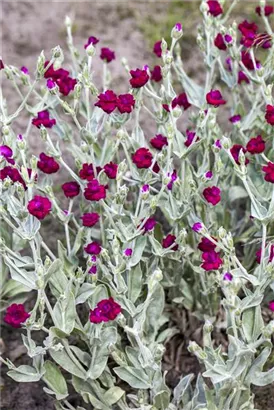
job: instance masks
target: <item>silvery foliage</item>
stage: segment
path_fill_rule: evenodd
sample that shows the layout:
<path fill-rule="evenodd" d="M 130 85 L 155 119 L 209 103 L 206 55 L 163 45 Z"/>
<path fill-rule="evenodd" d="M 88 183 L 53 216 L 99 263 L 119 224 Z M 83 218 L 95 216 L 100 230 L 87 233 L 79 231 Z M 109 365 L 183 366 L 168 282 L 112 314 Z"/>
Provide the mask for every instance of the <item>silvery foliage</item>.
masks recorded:
<path fill-rule="evenodd" d="M 37 300 L 24 327 L 23 342 L 27 349 L 31 364 L 15 367 L 8 359 L 1 359 L 9 368 L 9 376 L 17 382 L 44 382 L 44 391 L 53 396 L 56 410 L 76 409 L 70 404 L 69 391 L 74 390 L 83 400 L 77 410 L 92 408 L 97 409 L 242 410 L 255 409 L 251 385 L 264 386 L 274 381 L 274 369 L 262 370 L 272 350 L 271 335 L 274 329 L 273 321 L 266 325 L 263 320 L 261 305 L 273 285 L 273 265 L 268 263 L 270 248 L 266 243 L 267 230 L 273 218 L 274 198 L 272 189 L 251 166 L 248 171 L 243 162 L 237 165 L 228 153 L 232 141 L 241 136 L 244 143 L 256 127 L 270 137 L 273 129 L 264 122 L 263 115 L 265 103 L 271 103 L 273 46 L 269 52 L 263 68 L 249 76 L 252 84 L 243 86 L 244 96 L 237 87 L 237 67 L 240 59 L 235 24 L 226 29 L 234 39 L 228 51 L 234 63 L 232 73 L 225 69 L 219 52 L 212 44 L 216 32 L 223 31 L 235 0 L 227 13 L 217 20 L 208 15 L 205 1 L 201 6 L 203 25 L 199 30 L 198 43 L 206 64 L 206 82 L 199 86 L 184 70 L 177 36 L 173 32 L 171 46 L 162 59 L 163 83 L 158 88 L 149 83 L 142 89 L 133 91 L 137 107 L 132 115 L 106 114 L 91 104 L 98 91 L 92 80 L 92 59 L 96 49 L 90 46 L 85 57 L 74 47 L 70 19 L 66 18 L 68 45 L 78 83 L 72 97 L 62 99 L 56 89 L 50 92 L 42 87 L 45 57 L 42 51 L 39 57 L 34 81 L 11 66 L 4 67 L 7 78 L 17 88 L 20 81 L 25 94 L 19 107 L 13 114 L 9 114 L 7 102 L 1 95 L 1 118 L 3 141 L 14 149 L 17 164 L 21 163 L 28 191 L 6 179 L 2 184 L 1 201 L 1 274 L 2 309 L 14 302 L 23 302 L 30 291 L 37 293 Z M 91 260 L 83 261 L 83 246 L 90 241 L 90 230 L 80 227 L 73 213 L 86 208 L 86 201 L 75 204 L 71 200 L 68 215 L 63 214 L 59 201 L 54 195 L 50 176 L 35 182 L 34 171 L 30 177 L 26 168 L 36 169 L 36 158 L 30 155 L 27 142 L 32 118 L 46 106 L 58 125 L 51 130 L 40 129 L 47 150 L 67 171 L 70 179 L 78 180 L 83 190 L 83 182 L 62 156 L 64 144 L 75 159 L 76 167 L 85 162 L 103 165 L 113 159 L 121 158 L 117 180 L 97 208 L 102 217 L 100 229 L 92 229 L 92 236 L 102 240 L 103 250 L 98 259 L 99 275 L 88 275 Z M 184 376 L 172 392 L 167 386 L 161 366 L 165 342 L 179 331 L 175 328 L 165 326 L 170 319 L 164 309 L 166 296 L 176 307 L 191 310 L 204 323 L 202 348 L 192 341 L 188 348 L 202 363 L 202 373 L 194 383 L 194 375 Z M 130 159 L 130 153 L 147 144 L 139 119 L 140 111 L 145 112 L 156 122 L 158 132 L 168 136 L 168 147 L 154 156 L 162 170 L 158 175 L 150 170 L 136 170 Z M 218 75 L 233 97 L 232 112 L 248 113 L 243 121 L 228 134 L 224 135 L 216 117 L 218 109 L 206 107 L 205 95 L 213 86 Z M 58 241 L 56 255 L 51 251 L 41 230 L 41 223 L 26 211 L 26 204 L 35 191 L 48 196 L 54 204 L 50 223 L 55 227 L 59 223 L 65 227 L 64 241 Z M 178 107 L 168 113 L 162 109 L 162 103 L 170 104 L 176 94 L 173 88 L 173 79 L 180 82 L 190 101 L 200 112 L 192 115 L 199 141 L 187 148 L 184 144 L 185 137 L 177 127 L 177 121 L 182 114 Z M 190 230 L 191 225 L 198 220 L 204 223 L 203 236 L 216 238 L 224 256 L 224 265 L 220 271 L 209 273 L 201 269 L 199 256 L 196 251 L 200 236 Z M 143 219 L 153 214 L 159 207 L 176 235 L 180 250 L 163 249 L 160 242 L 163 234 L 160 230 L 145 235 L 138 227 Z M 94 325 L 88 321 L 88 310 L 110 295 L 122 306 L 123 313 L 113 322 Z M 202 175 L 212 166 L 215 180 L 222 189 L 222 207 L 209 208 L 199 194 L 207 184 Z M 13 124 L 24 109 L 31 117 L 23 141 L 16 142 Z M 262 261 L 254 271 L 251 263 L 256 245 L 248 240 L 257 233 L 262 237 Z M 214 345 L 212 330 L 223 325 L 228 336 L 228 351 Z M 240 216 L 239 199 L 244 199 L 254 219 L 252 225 L 248 224 L 248 215 Z M 233 241 L 239 240 L 248 245 L 241 262 L 237 257 Z M 165 189 L 176 162 L 180 169 L 172 191 Z M 50 62 L 60 64 L 61 48 L 55 47 Z M 105 65 L 103 75 L 103 88 L 109 88 L 110 73 Z M 37 344 L 33 335 L 38 331 L 45 335 L 43 343 Z M 226 282 L 221 278 L 228 269 L 233 275 L 233 282 Z M 124 258 L 123 251 L 128 246 L 134 250 L 131 258 Z M 225 322 L 221 324 L 216 313 L 221 308 L 225 313 Z M 149 194 L 141 193 L 140 188 L 145 183 L 152 187 Z M 221 138 L 223 150 L 213 148 L 213 141 Z M 20 251 L 29 247 L 33 256 L 23 256 Z M 267 19 L 263 17 L 268 33 L 269 27 Z M 104 176 L 99 175 L 100 182 L 105 183 Z M 162 50 L 168 47 L 163 39 Z"/>

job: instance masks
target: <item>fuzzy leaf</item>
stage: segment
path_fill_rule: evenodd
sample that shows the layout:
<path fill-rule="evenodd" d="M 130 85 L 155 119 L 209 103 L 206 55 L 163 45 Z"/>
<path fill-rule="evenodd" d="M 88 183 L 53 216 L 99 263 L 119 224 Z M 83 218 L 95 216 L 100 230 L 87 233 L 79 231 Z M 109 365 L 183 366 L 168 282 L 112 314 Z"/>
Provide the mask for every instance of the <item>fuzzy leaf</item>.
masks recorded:
<path fill-rule="evenodd" d="M 140 263 L 128 271 L 127 275 L 128 277 L 128 296 L 130 300 L 134 303 L 135 303 L 139 296 L 142 290 L 142 272 L 141 268 Z"/>
<path fill-rule="evenodd" d="M 126 392 L 119 387 L 117 386 L 113 386 L 115 387 L 111 387 L 103 396 L 103 401 L 109 405 L 111 406 L 121 399 L 121 398 L 125 393 Z"/>
<path fill-rule="evenodd" d="M 260 335 L 262 330 L 264 326 L 264 324 L 261 313 L 261 308 L 260 306 L 256 306 L 245 310 L 242 316 L 242 325 L 245 337 L 248 342 L 256 341 L 258 336 Z"/>
<path fill-rule="evenodd" d="M 21 365 L 15 370 L 11 370 L 6 373 L 14 380 L 18 382 L 35 382 L 40 380 L 42 376 L 42 374 L 38 373 L 34 367 L 27 365 Z"/>
<path fill-rule="evenodd" d="M 122 367 L 117 367 L 113 369 L 114 371 L 118 376 L 118 377 L 126 382 L 132 387 L 138 389 L 146 389 L 151 388 L 150 381 L 149 383 L 149 378 L 146 373 L 142 370 L 141 369 L 128 366 L 120 366 Z"/>
<path fill-rule="evenodd" d="M 85 380 L 86 376 L 86 371 L 77 359 L 75 355 L 73 361 L 70 356 L 68 354 L 65 349 L 59 350 L 57 351 L 53 349 L 49 349 L 49 352 L 54 361 L 59 365 L 65 370 L 71 374 L 76 376 L 84 380 Z M 71 353 L 72 355 L 73 357 L 73 353 Z"/>
<path fill-rule="evenodd" d="M 146 241 L 147 239 L 145 235 L 140 235 L 136 240 L 134 245 L 133 248 L 133 253 L 130 262 L 130 266 L 133 267 L 139 263 L 142 257 L 142 255 L 146 245 Z"/>
<path fill-rule="evenodd" d="M 83 283 L 81 287 L 79 288 L 76 299 L 76 304 L 80 304 L 86 302 L 87 299 L 92 295 L 93 295 L 97 288 L 94 284 L 88 283 Z"/>
<path fill-rule="evenodd" d="M 46 361 L 44 364 L 45 373 L 43 377 L 43 379 L 51 390 L 55 393 L 56 397 L 57 400 L 61 400 L 68 396 L 68 392 L 67 385 L 65 379 L 60 370 L 54 363 L 50 361 Z"/>

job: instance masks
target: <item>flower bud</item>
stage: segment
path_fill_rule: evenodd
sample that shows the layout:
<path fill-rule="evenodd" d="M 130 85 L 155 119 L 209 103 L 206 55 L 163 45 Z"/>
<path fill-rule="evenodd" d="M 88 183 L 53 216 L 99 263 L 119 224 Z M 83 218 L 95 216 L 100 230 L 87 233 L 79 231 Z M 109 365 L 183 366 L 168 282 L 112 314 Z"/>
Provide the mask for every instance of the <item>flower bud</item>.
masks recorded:
<path fill-rule="evenodd" d="M 179 107 L 175 107 L 173 110 L 173 117 L 177 119 L 178 118 L 182 115 L 182 111 Z"/>
<path fill-rule="evenodd" d="M 213 326 L 211 321 L 207 320 L 206 321 L 203 327 L 204 332 L 209 334 L 210 333 L 213 331 Z"/>
<path fill-rule="evenodd" d="M 47 141 L 47 136 L 48 136 L 46 128 L 42 125 L 40 129 L 40 135 L 43 141 Z"/>
<path fill-rule="evenodd" d="M 6 177 L 3 181 L 2 185 L 3 189 L 8 189 L 11 185 L 12 187 L 13 183 L 11 179 L 9 178 L 11 177 Z"/>
<path fill-rule="evenodd" d="M 245 162 L 246 160 L 245 155 L 243 151 L 243 149 L 240 149 L 239 155 L 239 159 L 240 165 L 245 167 Z"/>
<path fill-rule="evenodd" d="M 171 37 L 176 40 L 180 39 L 183 35 L 183 33 L 182 24 L 180 23 L 176 23 L 171 32 Z"/>
<path fill-rule="evenodd" d="M 92 43 L 86 48 L 86 52 L 88 56 L 89 57 L 93 57 L 96 53 L 95 47 L 94 47 Z"/>
<path fill-rule="evenodd" d="M 126 140 L 127 134 L 123 129 L 119 129 L 117 132 L 116 136 L 118 140 L 120 140 L 122 142 Z"/>
<path fill-rule="evenodd" d="M 65 19 L 65 23 L 66 27 L 69 27 L 67 28 L 71 27 L 72 23 L 71 18 L 68 16 L 66 16 Z"/>
<path fill-rule="evenodd" d="M 150 204 L 150 209 L 155 210 L 157 208 L 158 204 L 158 200 L 156 196 L 155 196 L 151 199 Z"/>
<path fill-rule="evenodd" d="M 9 127 L 5 125 L 5 126 L 2 127 L 2 131 L 3 135 L 8 136 L 10 133 L 10 128 Z"/>
<path fill-rule="evenodd" d="M 52 263 L 51 260 L 48 255 L 46 255 L 44 263 L 44 266 L 46 270 L 50 267 Z"/>
<path fill-rule="evenodd" d="M 163 56 L 166 52 L 167 50 L 167 43 L 164 38 L 162 38 L 161 45 L 162 54 Z"/>
<path fill-rule="evenodd" d="M 110 262 L 110 258 L 107 250 L 105 248 L 103 249 L 102 250 L 100 254 L 103 260 L 107 262 Z"/>
<path fill-rule="evenodd" d="M 221 141 L 222 147 L 227 150 L 231 148 L 231 140 L 229 138 L 225 137 L 223 137 Z"/>
<path fill-rule="evenodd" d="M 37 67 L 36 67 L 38 78 L 42 77 L 44 73 L 45 63 L 45 58 L 44 51 L 42 51 L 39 56 L 37 62 Z"/>
<path fill-rule="evenodd" d="M 24 198 L 25 196 L 25 190 L 22 184 L 18 182 L 17 181 L 14 185 L 17 193 L 20 198 Z"/>
<path fill-rule="evenodd" d="M 227 231 L 222 227 L 221 226 L 218 230 L 218 235 L 221 240 L 225 238 L 227 235 Z"/>
<path fill-rule="evenodd" d="M 59 45 L 55 47 L 51 50 L 52 54 L 52 58 L 57 59 L 58 59 L 58 60 L 63 58 L 63 52 L 60 46 Z"/>
<path fill-rule="evenodd" d="M 269 86 L 268 84 L 265 90 L 265 94 L 268 98 L 269 97 L 273 94 L 272 93 L 273 84 L 269 84 Z"/>

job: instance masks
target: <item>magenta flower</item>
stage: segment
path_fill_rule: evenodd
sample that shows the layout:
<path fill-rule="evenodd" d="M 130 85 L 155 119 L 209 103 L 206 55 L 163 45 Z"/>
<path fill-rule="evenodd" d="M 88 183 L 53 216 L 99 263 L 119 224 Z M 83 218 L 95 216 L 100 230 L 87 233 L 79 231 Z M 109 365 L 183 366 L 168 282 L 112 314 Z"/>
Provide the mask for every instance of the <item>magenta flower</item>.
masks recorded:
<path fill-rule="evenodd" d="M 232 281 L 233 277 L 233 276 L 230 272 L 226 272 L 223 276 L 223 280 L 228 281 Z"/>
<path fill-rule="evenodd" d="M 220 50 L 226 50 L 227 48 L 227 46 L 224 40 L 224 38 L 221 33 L 218 33 L 214 40 L 214 45 Z"/>
<path fill-rule="evenodd" d="M 65 70 L 62 68 L 55 70 L 53 64 L 49 66 L 49 67 L 44 74 L 44 78 L 50 79 L 54 81 L 58 86 L 61 93 L 66 96 L 67 95 L 72 91 L 77 83 L 77 80 L 70 77 L 69 75 L 69 71 Z M 47 60 L 45 63 L 45 67 L 47 66 L 49 62 Z"/>
<path fill-rule="evenodd" d="M 227 66 L 227 70 L 231 72 L 232 72 L 232 59 L 229 57 L 225 59 L 226 64 Z"/>
<path fill-rule="evenodd" d="M 250 70 L 255 70 L 256 67 L 257 69 L 261 66 L 260 61 L 256 60 L 255 61 L 256 66 L 254 66 L 254 64 L 250 54 L 248 51 L 242 51 L 241 54 L 241 58 L 242 62 L 247 69 Z"/>
<path fill-rule="evenodd" d="M 273 312 L 274 312 L 274 300 L 273 300 L 271 301 L 270 301 L 268 305 L 270 310 Z"/>
<path fill-rule="evenodd" d="M 238 165 L 240 165 L 239 158 L 240 150 L 241 152 L 241 149 L 244 154 L 248 151 L 242 145 L 238 144 L 234 144 L 230 150 L 230 152 L 233 158 Z M 249 162 L 249 161 L 246 157 L 245 159 L 245 164 L 246 166 Z"/>
<path fill-rule="evenodd" d="M 5 68 L 4 65 L 3 61 L 0 57 L 0 71 Z"/>
<path fill-rule="evenodd" d="M 191 131 L 187 129 L 186 132 L 187 139 L 186 140 L 184 143 L 185 146 L 188 147 L 192 144 L 196 136 L 196 133 Z M 197 137 L 195 141 L 195 142 L 199 141 L 199 137 Z"/>
<path fill-rule="evenodd" d="M 153 158 L 151 153 L 147 148 L 141 147 L 143 148 L 139 148 L 132 156 L 132 160 L 135 165 L 140 169 L 145 168 L 145 169 L 150 167 L 152 164 L 152 158 Z"/>
<path fill-rule="evenodd" d="M 24 323 L 30 316 L 30 314 L 26 312 L 23 304 L 16 304 L 14 303 L 7 308 L 6 313 L 4 317 L 4 321 L 8 324 L 15 328 L 20 328 L 22 323 Z"/>
<path fill-rule="evenodd" d="M 254 22 L 250 23 L 246 20 L 245 20 L 239 24 L 238 27 L 238 28 L 242 35 L 241 41 L 240 43 L 246 47 L 249 47 L 253 46 L 256 35 L 258 28 L 258 27 Z"/>
<path fill-rule="evenodd" d="M 8 177 L 12 180 L 13 183 L 17 182 L 21 183 L 24 187 L 26 190 L 26 185 L 19 171 L 15 168 L 10 166 L 7 166 L 0 170 L 0 179 L 3 180 Z"/>
<path fill-rule="evenodd" d="M 60 168 L 58 163 L 57 163 L 53 157 L 48 156 L 44 153 L 42 152 L 39 156 L 40 160 L 37 163 L 37 167 L 43 172 L 47 174 L 49 174 L 56 173 L 59 169 Z"/>
<path fill-rule="evenodd" d="M 29 74 L 29 70 L 26 68 L 28 67 L 22 66 L 20 70 L 21 70 L 21 72 L 27 75 Z"/>
<path fill-rule="evenodd" d="M 262 138 L 261 135 L 256 136 L 258 137 L 252 138 L 250 139 L 246 146 L 247 151 L 252 154 L 257 154 L 262 153 L 265 149 L 265 142 Z"/>
<path fill-rule="evenodd" d="M 192 229 L 194 232 L 200 233 L 201 231 L 204 227 L 202 223 L 198 222 L 197 222 L 193 224 Z"/>
<path fill-rule="evenodd" d="M 238 84 L 242 84 L 240 83 L 244 82 L 248 84 L 250 83 L 250 81 L 246 74 L 242 71 L 239 71 L 238 74 Z"/>
<path fill-rule="evenodd" d="M 51 79 L 47 79 L 47 83 L 46 84 L 48 89 L 50 90 L 56 87 L 56 83 Z"/>
<path fill-rule="evenodd" d="M 163 248 L 169 248 L 171 245 L 172 247 L 171 250 L 176 251 L 177 251 L 179 246 L 176 243 L 176 236 L 171 234 L 169 234 L 162 240 L 162 244 Z M 173 244 L 175 246 L 172 246 Z"/>
<path fill-rule="evenodd" d="M 216 147 L 220 149 L 222 149 L 221 141 L 219 140 L 220 139 L 216 140 L 214 144 L 215 146 Z"/>
<path fill-rule="evenodd" d="M 99 181 L 96 179 L 91 180 L 93 181 L 88 182 L 88 184 L 86 188 L 85 187 L 84 195 L 87 200 L 94 201 L 98 201 L 105 198 L 106 196 L 106 189 L 104 185 L 100 185 Z"/>
<path fill-rule="evenodd" d="M 80 186 L 76 181 L 72 181 L 70 182 L 64 183 L 61 187 L 63 191 L 65 196 L 69 198 L 72 198 L 78 195 L 79 195 L 80 191 Z"/>
<path fill-rule="evenodd" d="M 100 217 L 101 216 L 97 213 L 86 213 L 81 216 L 83 226 L 90 227 L 94 226 L 99 221 Z"/>
<path fill-rule="evenodd" d="M 48 111 L 47 110 L 43 110 L 45 111 L 38 112 L 38 116 L 32 120 L 32 124 L 39 128 L 43 125 L 46 128 L 52 128 L 52 126 L 56 124 L 56 120 L 54 119 L 50 119 L 50 115 Z"/>
<path fill-rule="evenodd" d="M 151 80 L 156 82 L 160 82 L 162 80 L 162 76 L 161 67 L 158 65 L 156 65 L 151 72 Z"/>
<path fill-rule="evenodd" d="M 98 99 L 98 100 L 94 105 L 99 107 L 105 112 L 108 114 L 112 113 L 115 109 L 117 106 L 117 97 L 115 93 L 111 90 L 108 90 L 103 93 L 99 94 Z"/>
<path fill-rule="evenodd" d="M 13 153 L 12 149 L 6 145 L 2 145 L 1 147 L 0 145 L 0 157 L 4 157 L 7 162 L 13 165 L 15 164 L 15 162 L 13 158 L 12 160 Z"/>
<path fill-rule="evenodd" d="M 117 107 L 120 113 L 131 113 L 135 105 L 135 100 L 132 94 L 122 94 L 118 96 L 117 101 Z"/>
<path fill-rule="evenodd" d="M 157 162 L 155 162 L 154 166 L 152 168 L 153 172 L 157 174 L 159 173 L 160 169 L 160 168 Z"/>
<path fill-rule="evenodd" d="M 74 90 L 76 83 L 77 85 L 77 80 L 72 78 L 68 76 L 69 77 L 60 78 L 56 79 L 56 83 L 58 86 L 60 93 L 61 93 L 65 96 L 67 96 L 70 92 Z"/>
<path fill-rule="evenodd" d="M 205 237 L 203 237 L 199 243 L 198 245 L 198 249 L 203 252 L 209 252 L 215 250 L 216 246 L 214 243 L 207 238 Z M 212 238 L 215 239 L 216 242 L 216 238 Z"/>
<path fill-rule="evenodd" d="M 84 45 L 85 50 L 90 44 L 95 45 L 99 42 L 99 39 L 95 38 L 97 37 L 92 36 L 91 35 L 88 39 L 87 43 Z"/>
<path fill-rule="evenodd" d="M 178 178 L 176 170 L 173 170 L 172 174 L 170 175 L 170 173 L 168 173 L 168 176 L 172 176 L 171 177 L 171 178 L 167 185 L 167 189 L 170 190 L 172 190 L 173 184 L 177 179 Z"/>
<path fill-rule="evenodd" d="M 42 220 L 50 213 L 51 209 L 51 202 L 47 197 L 43 197 L 38 195 L 35 195 L 33 199 L 28 202 L 28 204 L 27 208 L 30 214 L 36 217 L 37 219 Z"/>
<path fill-rule="evenodd" d="M 265 16 L 267 16 L 271 15 L 274 11 L 274 7 L 270 5 L 265 5 L 263 8 Z M 257 6 L 255 10 L 258 15 L 261 16 L 261 7 L 259 6 Z"/>
<path fill-rule="evenodd" d="M 157 223 L 155 219 L 153 218 L 148 218 L 143 226 L 143 230 L 144 228 L 146 233 L 147 232 L 153 230 L 155 226 Z"/>
<path fill-rule="evenodd" d="M 162 41 L 160 40 L 158 41 L 154 44 L 153 51 L 156 56 L 160 58 L 162 56 L 162 52 L 161 45 Z"/>
<path fill-rule="evenodd" d="M 111 296 L 109 299 L 105 299 L 100 301 L 97 305 L 97 306 L 94 310 L 90 310 L 90 322 L 93 323 L 97 323 L 108 322 L 116 319 L 116 318 L 121 312 L 121 306 L 116 302 L 114 300 Z"/>
<path fill-rule="evenodd" d="M 2 145 L 1 147 L 0 145 L 0 156 L 2 156 L 6 158 L 6 159 L 11 157 L 13 156 L 13 152 L 11 148 L 6 145 Z"/>
<path fill-rule="evenodd" d="M 149 192 L 150 186 L 147 184 L 146 184 L 142 186 L 141 191 L 145 193 L 145 192 Z"/>
<path fill-rule="evenodd" d="M 216 17 L 222 14 L 223 12 L 223 10 L 219 2 L 215 0 L 208 0 L 207 3 L 207 4 L 209 8 L 208 13 L 215 17 Z"/>
<path fill-rule="evenodd" d="M 274 106 L 268 104 L 266 107 L 265 120 L 266 118 L 267 123 L 273 126 L 274 124 Z"/>
<path fill-rule="evenodd" d="M 221 258 L 220 259 L 220 254 L 212 250 L 213 251 L 201 253 L 203 254 L 202 255 L 203 262 L 201 266 L 204 270 L 208 271 L 215 270 L 219 269 L 223 262 Z"/>
<path fill-rule="evenodd" d="M 187 109 L 192 106 L 191 105 L 188 100 L 187 95 L 185 92 L 183 92 L 173 99 L 172 104 L 172 108 L 175 108 L 175 106 L 183 107 L 184 110 L 188 110 Z"/>
<path fill-rule="evenodd" d="M 213 175 L 212 171 L 207 171 L 205 174 L 205 178 L 208 179 L 212 179 Z"/>
<path fill-rule="evenodd" d="M 112 179 L 116 179 L 118 167 L 118 165 L 112 162 L 111 162 L 107 164 L 103 167 L 105 173 L 108 177 L 108 178 Z"/>
<path fill-rule="evenodd" d="M 90 181 L 94 179 L 95 177 L 93 164 L 84 163 L 82 166 L 81 170 L 79 171 L 79 175 L 81 179 Z"/>
<path fill-rule="evenodd" d="M 90 274 L 96 274 L 97 272 L 97 266 L 96 265 L 92 265 L 88 272 Z"/>
<path fill-rule="evenodd" d="M 132 77 L 129 82 L 133 88 L 140 88 L 145 85 L 148 81 L 149 80 L 149 76 L 146 70 L 141 70 L 138 68 L 135 70 L 130 70 L 131 77 Z"/>
<path fill-rule="evenodd" d="M 167 137 L 166 137 L 161 134 L 157 134 L 155 137 L 150 140 L 150 144 L 156 149 L 160 151 L 161 151 L 163 147 L 168 145 L 168 142 Z"/>
<path fill-rule="evenodd" d="M 226 104 L 226 102 L 222 97 L 221 92 L 218 90 L 211 90 L 210 92 L 206 94 L 206 97 L 207 103 L 216 107 Z"/>
<path fill-rule="evenodd" d="M 268 263 L 271 263 L 273 261 L 274 257 L 274 245 L 272 244 L 270 248 L 270 253 Z M 256 259 L 257 263 L 261 263 L 261 259 L 262 249 L 260 248 L 256 253 Z"/>
<path fill-rule="evenodd" d="M 124 251 L 124 255 L 127 257 L 131 257 L 133 252 L 134 251 L 130 248 L 126 248 Z"/>
<path fill-rule="evenodd" d="M 108 63 L 109 63 L 115 59 L 115 55 L 114 51 L 113 51 L 108 48 L 101 48 L 101 51 L 100 58 L 104 61 Z"/>
<path fill-rule="evenodd" d="M 270 162 L 268 162 L 267 165 L 262 167 L 262 171 L 266 174 L 264 178 L 265 180 L 265 181 L 269 182 L 274 183 L 274 163 Z"/>
<path fill-rule="evenodd" d="M 95 241 L 89 244 L 85 247 L 84 248 L 85 252 L 91 255 L 99 255 L 101 251 L 101 245 L 97 242 Z"/>
<path fill-rule="evenodd" d="M 231 116 L 229 119 L 229 121 L 233 123 L 233 124 L 239 122 L 241 119 L 241 115 L 238 114 L 238 115 Z"/>
<path fill-rule="evenodd" d="M 203 191 L 203 195 L 207 202 L 212 204 L 214 206 L 218 204 L 221 200 L 221 196 L 220 194 L 221 192 L 219 188 L 215 186 L 210 187 L 206 188 Z"/>

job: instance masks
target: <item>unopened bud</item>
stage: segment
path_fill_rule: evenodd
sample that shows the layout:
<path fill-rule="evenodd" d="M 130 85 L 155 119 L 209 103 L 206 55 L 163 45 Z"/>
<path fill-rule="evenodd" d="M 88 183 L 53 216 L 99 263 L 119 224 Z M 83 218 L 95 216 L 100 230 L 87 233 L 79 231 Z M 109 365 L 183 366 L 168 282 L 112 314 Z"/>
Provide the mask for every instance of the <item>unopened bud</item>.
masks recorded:
<path fill-rule="evenodd" d="M 40 77 L 44 75 L 45 62 L 45 58 L 44 51 L 42 51 L 39 56 L 37 61 L 37 65 L 36 69 L 37 71 L 38 77 Z"/>
<path fill-rule="evenodd" d="M 183 32 L 182 25 L 181 23 L 176 23 L 171 32 L 171 37 L 177 40 L 181 38 L 183 36 Z"/>
<path fill-rule="evenodd" d="M 213 331 L 213 327 L 212 322 L 211 322 L 208 320 L 207 319 L 203 327 L 205 333 L 211 333 Z"/>
<path fill-rule="evenodd" d="M 89 57 L 93 57 L 96 53 L 95 47 L 94 47 L 92 43 L 91 44 L 90 43 L 86 49 L 86 52 Z"/>
<path fill-rule="evenodd" d="M 227 235 L 227 231 L 222 227 L 221 226 L 218 230 L 218 235 L 221 240 L 225 238 Z"/>

